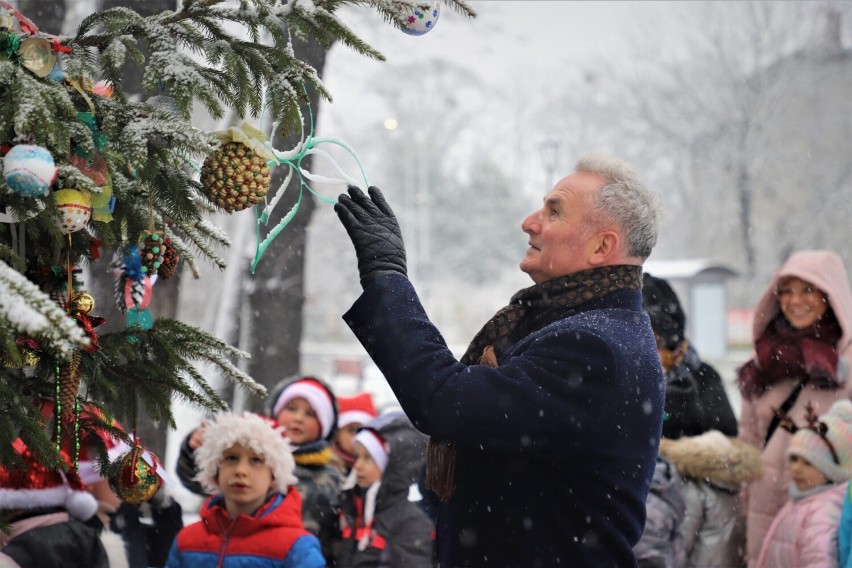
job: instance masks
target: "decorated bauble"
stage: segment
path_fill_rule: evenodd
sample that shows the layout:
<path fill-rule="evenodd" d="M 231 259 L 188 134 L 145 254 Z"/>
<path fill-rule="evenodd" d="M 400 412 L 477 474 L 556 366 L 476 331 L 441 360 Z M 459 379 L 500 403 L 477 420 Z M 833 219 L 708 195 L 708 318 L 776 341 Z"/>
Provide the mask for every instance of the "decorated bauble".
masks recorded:
<path fill-rule="evenodd" d="M 403 32 L 410 35 L 419 36 L 423 35 L 429 32 L 436 24 L 440 14 L 440 0 L 421 3 L 413 6 L 409 4 L 401 3 L 397 4 L 397 14 L 396 18 Z"/>
<path fill-rule="evenodd" d="M 79 312 L 86 315 L 91 314 L 95 307 L 95 300 L 91 295 L 85 292 L 79 292 L 73 296 L 70 307 L 72 312 Z"/>
<path fill-rule="evenodd" d="M 21 65 L 37 76 L 41 78 L 47 77 L 53 69 L 57 61 L 56 56 L 53 52 L 51 44 L 48 40 L 42 37 L 30 37 L 21 41 L 18 53 L 21 59 Z"/>
<path fill-rule="evenodd" d="M 201 171 L 201 182 L 206 193 L 213 203 L 230 213 L 243 210 L 250 207 L 262 199 L 268 192 L 270 180 L 270 172 L 266 161 L 241 142 L 229 142 L 206 158 Z"/>
<path fill-rule="evenodd" d="M 171 279 L 176 273 L 179 260 L 179 256 L 177 251 L 168 238 L 163 239 L 163 261 L 158 270 L 158 274 L 161 279 Z"/>
<path fill-rule="evenodd" d="M 164 261 L 164 256 L 165 246 L 160 233 L 150 231 L 146 231 L 143 242 L 140 244 L 139 253 L 142 264 L 141 268 L 143 272 L 150 276 L 157 274 Z"/>
<path fill-rule="evenodd" d="M 155 456 L 137 445 L 117 460 L 112 474 L 109 479 L 110 486 L 114 492 L 122 501 L 132 504 L 139 504 L 152 498 L 162 486 L 162 479 L 157 472 L 158 462 Z"/>
<path fill-rule="evenodd" d="M 68 234 L 79 230 L 86 226 L 91 216 L 92 208 L 92 201 L 89 193 L 73 189 L 63 189 L 53 193 L 60 212 L 60 231 L 64 234 Z"/>
<path fill-rule="evenodd" d="M 4 158 L 4 176 L 7 186 L 16 194 L 26 197 L 40 197 L 48 195 L 50 187 L 56 178 L 58 171 L 53 158 L 48 149 L 35 145 L 24 144 L 13 146 Z"/>

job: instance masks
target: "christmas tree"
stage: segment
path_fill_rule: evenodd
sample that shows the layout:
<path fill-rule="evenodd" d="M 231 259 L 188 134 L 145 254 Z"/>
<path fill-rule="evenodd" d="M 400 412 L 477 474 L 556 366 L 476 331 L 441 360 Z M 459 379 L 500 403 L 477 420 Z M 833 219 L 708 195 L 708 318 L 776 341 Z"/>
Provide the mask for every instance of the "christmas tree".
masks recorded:
<path fill-rule="evenodd" d="M 424 33 L 437 15 L 440 4 L 391 0 L 240 0 L 184 0 L 179 10 L 143 17 L 127 8 L 111 8 L 86 17 L 74 37 L 58 37 L 40 32 L 36 24 L 6 3 L 0 2 L 0 133 L 3 172 L 0 183 L 0 464 L 20 462 L 12 443 L 19 437 L 49 467 L 73 467 L 81 436 L 94 427 L 130 439 L 112 423 L 114 417 L 132 432 L 141 413 L 174 426 L 170 403 L 173 396 L 212 411 L 226 406 L 197 369 L 197 363 L 212 363 L 237 384 L 260 394 L 264 389 L 233 364 L 247 354 L 184 322 L 162 318 L 153 321 L 147 308 L 157 280 L 171 277 L 181 262 L 192 272 L 200 258 L 225 266 L 216 248 L 228 245 L 228 236 L 204 218 L 206 212 L 218 209 L 236 213 L 264 203 L 269 190 L 270 150 L 261 133 L 248 126 L 217 135 L 192 127 L 192 109 L 201 108 L 218 120 L 228 109 L 249 120 L 268 115 L 285 132 L 303 130 L 309 89 L 329 99 L 316 71 L 295 55 L 291 39 L 309 37 L 328 45 L 337 40 L 367 57 L 383 58 L 339 20 L 334 12 L 345 4 L 368 5 L 405 32 Z M 115 279 L 115 298 L 92 298 L 79 276 L 80 268 L 101 255 L 110 255 Z M 98 304 L 113 301 L 126 316 L 126 327 L 116 332 L 98 334 Z M 122 71 L 131 60 L 143 68 L 144 100 L 128 97 L 122 88 Z M 473 13 L 462 0 L 445 2 L 468 16 Z M 101 448 L 97 448 L 107 472 L 117 473 Z"/>

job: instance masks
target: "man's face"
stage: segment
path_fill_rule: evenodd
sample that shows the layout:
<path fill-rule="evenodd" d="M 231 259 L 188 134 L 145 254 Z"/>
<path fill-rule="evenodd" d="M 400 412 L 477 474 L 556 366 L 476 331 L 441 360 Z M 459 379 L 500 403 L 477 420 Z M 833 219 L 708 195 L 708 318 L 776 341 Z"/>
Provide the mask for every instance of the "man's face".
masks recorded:
<path fill-rule="evenodd" d="M 522 223 L 522 230 L 529 235 L 529 247 L 520 264 L 520 269 L 528 274 L 536 284 L 558 277 L 593 267 L 588 261 L 597 246 L 597 232 L 586 219 L 594 193 L 605 182 L 599 175 L 583 172 L 576 172 L 559 181 L 545 197 L 543 207 L 527 216 Z"/>

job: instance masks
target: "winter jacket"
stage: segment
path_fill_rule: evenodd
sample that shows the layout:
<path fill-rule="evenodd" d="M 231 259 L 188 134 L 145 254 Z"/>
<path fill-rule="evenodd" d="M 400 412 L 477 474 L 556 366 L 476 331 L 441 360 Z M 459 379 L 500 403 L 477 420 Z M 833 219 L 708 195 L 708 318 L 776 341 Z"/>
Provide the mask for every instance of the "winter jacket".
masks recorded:
<path fill-rule="evenodd" d="M 684 560 L 683 537 L 681 529 L 685 510 L 683 482 L 675 469 L 665 458 L 658 455 L 654 475 L 646 504 L 646 520 L 644 530 L 640 539 L 633 549 L 640 567 L 667 568 L 681 568 Z"/>
<path fill-rule="evenodd" d="M 109 568 L 110 564 L 104 547 L 95 529 L 87 526 L 82 522 L 72 518 L 65 512 L 52 512 L 20 518 L 11 523 L 11 531 L 10 535 L 0 532 L 0 566 L 7 568 L 18 566 L 23 568 Z"/>
<path fill-rule="evenodd" d="M 296 466 L 294 473 L 298 480 L 296 487 L 300 494 L 302 503 L 302 518 L 305 528 L 319 538 L 323 549 L 323 555 L 331 562 L 335 558 L 339 544 L 339 497 L 343 482 L 343 477 L 339 469 L 330 463 L 333 453 L 328 442 L 323 439 L 312 443 L 292 446 Z M 182 442 L 177 467 L 178 476 L 185 487 L 198 494 L 206 494 L 203 488 L 194 478 L 197 473 L 193 451 L 189 446 L 190 433 Z"/>
<path fill-rule="evenodd" d="M 370 522 L 365 519 L 365 495 L 355 484 L 354 472 L 348 478 L 342 501 L 341 522 L 343 540 L 338 563 L 338 568 L 428 568 L 432 567 L 433 547 L 432 537 L 433 526 L 426 514 L 418 505 L 408 500 L 409 487 L 418 481 L 425 464 L 426 437 L 415 430 L 408 419 L 401 413 L 393 413 L 371 421 L 365 425 L 378 430 L 389 446 L 388 462 L 375 497 L 375 509 Z M 359 550 L 359 541 L 364 541 L 363 550 Z"/>
<path fill-rule="evenodd" d="M 687 567 L 702 568 L 742 566 L 744 562 L 745 527 L 742 508 L 738 495 L 743 484 L 758 478 L 761 474 L 760 452 L 752 446 L 733 438 L 729 438 L 717 431 L 711 431 L 700 436 L 661 441 L 660 452 L 674 464 L 684 481 L 685 513 L 682 527 Z"/>
<path fill-rule="evenodd" d="M 838 366 L 838 389 L 822 389 L 807 383 L 788 414 L 797 424 L 805 423 L 805 409 L 808 402 L 812 404 L 817 415 L 825 413 L 836 400 L 852 396 L 852 375 L 849 363 L 852 359 L 852 295 L 846 273 L 841 263 L 836 263 L 836 256 L 821 251 L 793 255 L 777 273 L 756 307 L 753 333 L 755 340 L 763 335 L 769 324 L 780 311 L 775 291 L 780 280 L 793 275 L 813 284 L 828 295 L 828 300 L 843 333 L 837 347 L 841 360 Z M 786 467 L 787 462 L 786 451 L 792 435 L 778 427 L 764 449 L 764 441 L 775 410 L 780 407 L 799 381 L 799 377 L 785 377 L 780 379 L 761 395 L 751 399 L 743 398 L 738 437 L 762 450 L 763 477 L 750 485 L 747 491 L 747 552 L 750 566 L 754 565 L 769 526 L 776 514 L 787 501 L 790 477 Z"/>
<path fill-rule="evenodd" d="M 683 362 L 666 372 L 666 384 L 665 415 L 663 425 L 663 438 L 675 439 L 684 436 L 696 436 L 711 430 L 717 430 L 728 436 L 737 436 L 737 420 L 727 396 L 721 376 L 714 368 L 701 360 L 697 352 L 690 346 Z"/>
<path fill-rule="evenodd" d="M 651 482 L 661 428 L 664 391 L 662 372 L 654 339 L 639 291 L 618 291 L 565 311 L 564 317 L 516 342 L 500 355 L 497 367 L 460 364 L 429 320 L 410 282 L 403 275 L 389 274 L 376 277 L 343 317 L 385 376 L 405 412 L 421 432 L 455 444 L 455 494 L 440 508 L 437 531 L 438 562 L 442 568 L 465 566 L 607 565 L 636 566 L 632 547 L 639 539 L 645 519 L 645 502 Z"/>
<path fill-rule="evenodd" d="M 275 493 L 252 515 L 241 514 L 232 519 L 224 506 L 222 495 L 213 496 L 206 501 L 200 512 L 201 520 L 182 529 L 172 546 L 166 568 L 318 568 L 326 566 L 317 538 L 306 531 L 302 524 L 300 511 L 301 500 L 297 491 L 292 486 L 286 494 Z"/>
<path fill-rule="evenodd" d="M 838 528 L 838 540 L 839 566 L 842 568 L 852 568 L 852 484 L 849 484 L 849 488 L 844 499 L 841 515 Z"/>
<path fill-rule="evenodd" d="M 837 485 L 828 486 L 823 490 L 795 501 L 789 501 L 781 509 L 768 530 L 756 564 L 760 568 L 829 568 L 838 566 L 837 545 L 837 536 L 838 524 L 845 494 L 848 489 L 848 482 Z"/>

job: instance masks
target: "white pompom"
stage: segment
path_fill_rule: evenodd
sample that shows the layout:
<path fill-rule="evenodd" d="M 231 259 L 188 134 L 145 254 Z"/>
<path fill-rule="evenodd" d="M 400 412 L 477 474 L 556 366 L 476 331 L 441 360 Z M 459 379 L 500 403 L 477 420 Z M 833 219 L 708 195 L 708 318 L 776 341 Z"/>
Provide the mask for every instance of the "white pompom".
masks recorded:
<path fill-rule="evenodd" d="M 98 506 L 96 500 L 91 494 L 86 491 L 76 491 L 69 488 L 64 504 L 67 512 L 73 517 L 81 521 L 85 521 L 91 518 L 97 511 Z"/>
<path fill-rule="evenodd" d="M 852 401 L 846 399 L 842 399 L 835 402 L 831 407 L 828 413 L 837 417 L 845 422 L 852 422 Z"/>

